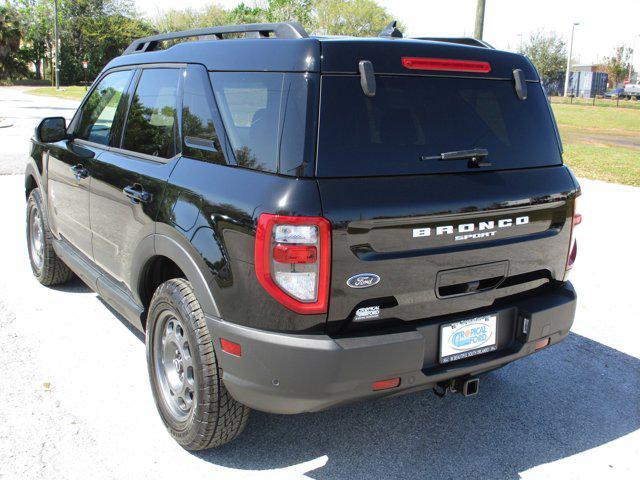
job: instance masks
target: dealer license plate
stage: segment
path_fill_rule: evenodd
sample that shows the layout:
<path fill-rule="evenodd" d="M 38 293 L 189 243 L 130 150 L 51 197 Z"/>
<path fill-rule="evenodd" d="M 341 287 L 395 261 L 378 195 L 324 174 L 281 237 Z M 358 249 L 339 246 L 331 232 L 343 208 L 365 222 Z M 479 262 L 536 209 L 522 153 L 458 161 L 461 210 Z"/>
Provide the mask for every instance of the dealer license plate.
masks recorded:
<path fill-rule="evenodd" d="M 440 363 L 447 363 L 494 351 L 497 349 L 496 342 L 496 335 L 497 315 L 487 315 L 453 323 L 442 325 L 440 329 Z"/>

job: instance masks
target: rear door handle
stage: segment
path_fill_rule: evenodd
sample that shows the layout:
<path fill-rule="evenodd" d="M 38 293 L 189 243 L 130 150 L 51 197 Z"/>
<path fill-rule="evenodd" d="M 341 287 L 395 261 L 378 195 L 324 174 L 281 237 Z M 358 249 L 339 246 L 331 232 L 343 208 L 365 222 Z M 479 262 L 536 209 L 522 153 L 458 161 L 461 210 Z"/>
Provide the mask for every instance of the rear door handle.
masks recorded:
<path fill-rule="evenodd" d="M 88 177 L 89 173 L 87 169 L 81 164 L 76 164 L 70 168 L 76 179 L 76 180 L 80 180 Z"/>
<path fill-rule="evenodd" d="M 124 187 L 123 192 L 126 196 L 130 198 L 132 203 L 147 203 L 151 201 L 152 195 L 148 192 L 144 190 L 142 186 L 138 184 L 128 186 Z"/>

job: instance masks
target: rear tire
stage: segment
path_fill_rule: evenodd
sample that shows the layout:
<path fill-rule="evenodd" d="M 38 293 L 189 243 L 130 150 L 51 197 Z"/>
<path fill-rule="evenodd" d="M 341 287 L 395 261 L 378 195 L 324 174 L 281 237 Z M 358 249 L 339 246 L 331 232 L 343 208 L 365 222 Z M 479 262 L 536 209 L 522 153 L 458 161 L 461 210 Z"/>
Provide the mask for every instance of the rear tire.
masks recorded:
<path fill-rule="evenodd" d="M 49 286 L 64 284 L 73 278 L 74 274 L 69 268 L 57 255 L 53 247 L 53 236 L 49 228 L 46 213 L 39 188 L 30 191 L 28 199 L 26 217 L 27 222 L 26 229 L 27 242 L 30 264 L 34 275 L 42 285 Z"/>
<path fill-rule="evenodd" d="M 204 315 L 189 282 L 183 279 L 172 279 L 162 284 L 156 291 L 150 304 L 146 329 L 147 360 L 151 386 L 156 406 L 165 425 L 172 437 L 187 450 L 200 450 L 217 447 L 233 440 L 242 432 L 246 425 L 250 409 L 232 398 L 222 382 L 222 373 L 218 365 L 211 334 L 205 321 Z"/>

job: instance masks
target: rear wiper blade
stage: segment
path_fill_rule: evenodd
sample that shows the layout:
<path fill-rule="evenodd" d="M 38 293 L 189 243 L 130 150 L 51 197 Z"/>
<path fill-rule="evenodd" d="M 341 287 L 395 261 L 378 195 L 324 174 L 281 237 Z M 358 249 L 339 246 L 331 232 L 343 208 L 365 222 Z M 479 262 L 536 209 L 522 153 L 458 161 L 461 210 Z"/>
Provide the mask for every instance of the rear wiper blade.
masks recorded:
<path fill-rule="evenodd" d="M 468 168 L 476 168 L 486 166 L 492 166 L 491 162 L 484 161 L 482 160 L 488 156 L 488 150 L 481 148 L 473 148 L 475 149 L 445 152 L 444 152 L 439 155 L 433 156 L 419 156 L 420 161 L 437 160 L 443 161 L 460 160 L 468 160 Z"/>

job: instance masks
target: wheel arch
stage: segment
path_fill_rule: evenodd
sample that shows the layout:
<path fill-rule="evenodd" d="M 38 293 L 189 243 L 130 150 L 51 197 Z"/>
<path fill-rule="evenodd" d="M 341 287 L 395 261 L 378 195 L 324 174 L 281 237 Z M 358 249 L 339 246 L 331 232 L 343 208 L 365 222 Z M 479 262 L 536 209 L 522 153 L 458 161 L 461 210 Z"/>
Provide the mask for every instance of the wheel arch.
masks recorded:
<path fill-rule="evenodd" d="M 40 188 L 42 192 L 40 178 L 40 174 L 37 169 L 32 163 L 28 163 L 25 170 L 25 184 L 24 182 L 25 189 L 25 197 L 28 198 L 31 191 L 36 188 Z M 46 193 L 43 190 L 43 196 L 46 197 Z"/>
<path fill-rule="evenodd" d="M 160 231 L 145 238 L 139 245 L 134 256 L 134 264 L 132 268 L 131 286 L 136 299 L 144 308 L 142 323 L 146 326 L 146 314 L 153 292 L 159 285 L 158 280 L 166 281 L 171 278 L 182 277 L 189 281 L 204 312 L 208 315 L 219 318 L 220 314 L 211 287 L 212 275 L 202 257 L 186 238 L 169 226 L 163 225 Z"/>

